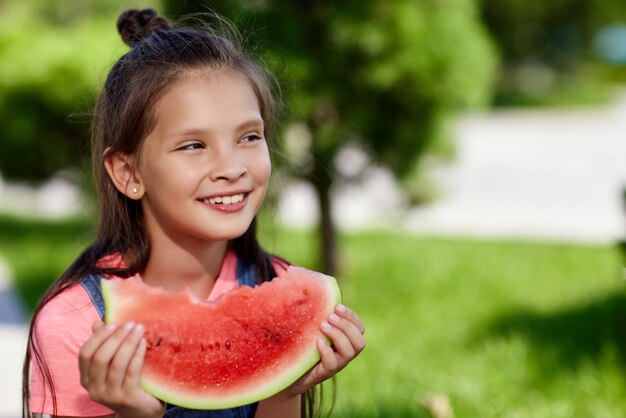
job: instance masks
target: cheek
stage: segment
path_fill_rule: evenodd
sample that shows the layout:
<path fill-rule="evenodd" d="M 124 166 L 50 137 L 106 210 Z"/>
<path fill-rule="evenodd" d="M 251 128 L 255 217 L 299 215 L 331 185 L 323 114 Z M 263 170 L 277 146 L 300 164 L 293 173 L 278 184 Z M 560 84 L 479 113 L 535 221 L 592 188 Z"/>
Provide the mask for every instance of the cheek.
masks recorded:
<path fill-rule="evenodd" d="M 267 187 L 271 173 L 271 162 L 268 151 L 263 153 L 253 160 L 250 166 L 251 173 L 253 176 L 257 185 Z"/>
<path fill-rule="evenodd" d="M 262 175 L 264 179 L 264 183 L 267 188 L 271 174 L 271 163 L 269 159 L 269 157 L 262 168 Z"/>
<path fill-rule="evenodd" d="M 157 155 L 146 158 L 141 171 L 146 179 L 151 182 L 159 184 L 164 182 L 169 183 L 186 184 L 186 180 L 197 178 L 200 174 L 204 174 L 206 163 L 196 160 L 170 157 L 168 158 L 161 155 Z"/>

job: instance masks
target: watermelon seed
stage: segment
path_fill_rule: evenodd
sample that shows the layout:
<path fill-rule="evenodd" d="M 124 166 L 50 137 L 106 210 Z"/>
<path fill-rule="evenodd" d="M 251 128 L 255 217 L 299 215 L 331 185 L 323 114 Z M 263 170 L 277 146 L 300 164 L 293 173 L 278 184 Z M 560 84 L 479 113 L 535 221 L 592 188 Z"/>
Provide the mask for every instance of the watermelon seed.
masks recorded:
<path fill-rule="evenodd" d="M 225 342 L 225 346 L 227 350 L 230 350 L 231 349 L 231 345 L 230 341 L 226 340 Z"/>
<path fill-rule="evenodd" d="M 157 340 L 155 345 L 153 346 L 155 347 L 159 347 L 157 346 L 161 345 L 162 341 L 162 339 L 160 336 Z"/>

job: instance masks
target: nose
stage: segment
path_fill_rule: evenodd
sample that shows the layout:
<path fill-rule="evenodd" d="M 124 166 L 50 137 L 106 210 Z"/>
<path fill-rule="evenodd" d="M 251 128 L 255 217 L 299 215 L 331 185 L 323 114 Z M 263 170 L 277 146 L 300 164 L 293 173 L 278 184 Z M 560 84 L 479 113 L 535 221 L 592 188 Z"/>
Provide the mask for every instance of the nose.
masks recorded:
<path fill-rule="evenodd" d="M 247 173 L 247 170 L 244 158 L 236 149 L 224 149 L 217 153 L 213 156 L 213 160 L 211 165 L 210 176 L 211 180 L 215 181 L 224 180 L 230 182 L 236 181 Z"/>

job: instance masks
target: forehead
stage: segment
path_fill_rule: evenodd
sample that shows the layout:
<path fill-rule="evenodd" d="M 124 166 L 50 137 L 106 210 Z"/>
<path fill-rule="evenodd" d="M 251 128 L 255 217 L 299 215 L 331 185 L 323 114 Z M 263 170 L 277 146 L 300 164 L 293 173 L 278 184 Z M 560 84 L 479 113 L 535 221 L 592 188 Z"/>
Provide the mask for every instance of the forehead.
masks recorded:
<path fill-rule="evenodd" d="M 231 123 L 240 123 L 248 119 L 261 119 L 259 101 L 247 77 L 239 72 L 228 70 L 200 70 L 187 73 L 166 90 L 155 106 L 155 130 L 173 130 L 190 125 L 202 125 L 198 128 L 205 128 L 210 125 L 227 125 Z"/>

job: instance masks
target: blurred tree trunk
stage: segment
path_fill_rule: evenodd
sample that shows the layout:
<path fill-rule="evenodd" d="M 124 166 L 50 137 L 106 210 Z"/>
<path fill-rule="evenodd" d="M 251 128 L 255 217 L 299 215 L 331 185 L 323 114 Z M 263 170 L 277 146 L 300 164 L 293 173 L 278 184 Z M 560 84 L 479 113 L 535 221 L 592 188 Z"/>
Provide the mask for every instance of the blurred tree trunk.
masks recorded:
<path fill-rule="evenodd" d="M 313 154 L 316 161 L 312 172 L 308 179 L 314 187 L 317 196 L 320 218 L 318 226 L 318 237 L 320 268 L 324 273 L 331 275 L 336 275 L 339 267 L 338 262 L 338 255 L 336 227 L 332 217 L 331 197 L 330 192 L 332 184 L 332 179 L 326 167 Z"/>

